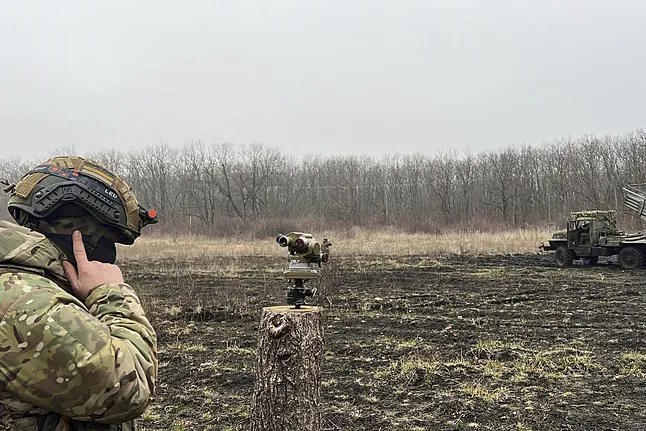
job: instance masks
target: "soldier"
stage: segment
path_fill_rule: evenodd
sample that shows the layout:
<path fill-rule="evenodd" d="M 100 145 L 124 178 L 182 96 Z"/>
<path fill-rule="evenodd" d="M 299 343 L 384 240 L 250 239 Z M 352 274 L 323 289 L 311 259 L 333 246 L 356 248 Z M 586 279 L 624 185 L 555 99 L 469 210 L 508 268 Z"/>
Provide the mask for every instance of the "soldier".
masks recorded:
<path fill-rule="evenodd" d="M 143 226 L 156 222 L 156 211 L 143 209 L 124 180 L 96 164 L 78 157 L 57 157 L 48 160 L 28 173 L 14 186 L 10 187 L 9 211 L 21 226 L 0 221 L 0 429 L 24 431 L 134 430 L 134 419 L 143 413 L 154 391 L 157 371 L 156 335 L 145 315 L 135 291 L 124 282 L 120 269 L 114 265 L 116 254 L 115 243 L 133 244 Z"/>

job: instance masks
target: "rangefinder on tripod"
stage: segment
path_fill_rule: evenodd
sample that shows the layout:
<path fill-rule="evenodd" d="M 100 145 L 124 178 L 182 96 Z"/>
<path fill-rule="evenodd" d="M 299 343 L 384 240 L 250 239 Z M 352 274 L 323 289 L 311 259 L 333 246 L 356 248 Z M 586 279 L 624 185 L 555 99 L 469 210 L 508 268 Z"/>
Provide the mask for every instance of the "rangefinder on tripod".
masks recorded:
<path fill-rule="evenodd" d="M 288 264 L 286 270 L 282 273 L 289 281 L 287 296 L 287 301 L 289 305 L 294 305 L 296 309 L 306 304 L 306 298 L 315 294 L 316 289 L 304 286 L 306 282 L 316 277 L 321 264 L 329 261 L 329 247 L 333 244 L 325 237 L 322 242 L 317 241 L 310 233 L 292 232 L 287 234 L 279 234 L 276 238 L 277 243 L 282 247 L 288 247 Z"/>

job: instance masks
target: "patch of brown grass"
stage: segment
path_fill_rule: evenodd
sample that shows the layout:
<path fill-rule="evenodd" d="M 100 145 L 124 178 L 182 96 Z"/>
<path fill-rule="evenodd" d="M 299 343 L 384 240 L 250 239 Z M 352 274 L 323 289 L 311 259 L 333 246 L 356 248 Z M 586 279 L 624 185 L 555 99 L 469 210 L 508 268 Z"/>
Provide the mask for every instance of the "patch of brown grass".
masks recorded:
<path fill-rule="evenodd" d="M 331 250 L 332 256 L 391 256 L 424 255 L 428 256 L 494 254 L 520 254 L 537 252 L 539 243 L 549 237 L 550 233 L 544 230 L 512 230 L 504 232 L 449 232 L 438 234 L 412 234 L 389 229 L 383 230 L 352 229 L 347 231 L 327 232 L 315 233 L 318 239 L 328 238 L 334 243 Z M 131 247 L 119 246 L 120 259 L 207 259 L 213 256 L 237 257 L 242 256 L 269 256 L 284 257 L 287 252 L 275 243 L 274 238 L 256 240 L 248 238 L 212 237 L 184 234 L 186 235 L 159 235 L 142 237 Z"/>

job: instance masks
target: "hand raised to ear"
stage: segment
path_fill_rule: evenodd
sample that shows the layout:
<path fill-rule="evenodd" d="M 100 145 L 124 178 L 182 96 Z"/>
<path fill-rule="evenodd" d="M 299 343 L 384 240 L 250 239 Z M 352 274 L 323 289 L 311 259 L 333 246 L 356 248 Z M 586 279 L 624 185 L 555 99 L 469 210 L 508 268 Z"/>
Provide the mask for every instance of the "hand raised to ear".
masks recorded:
<path fill-rule="evenodd" d="M 67 261 L 63 262 L 63 267 L 73 292 L 76 297 L 85 302 L 85 300 L 92 289 L 102 284 L 117 283 L 123 283 L 124 281 L 120 268 L 116 265 L 94 261 L 89 261 L 87 257 L 81 233 L 76 230 L 72 236 L 72 241 L 74 257 L 76 261 L 76 267 Z"/>

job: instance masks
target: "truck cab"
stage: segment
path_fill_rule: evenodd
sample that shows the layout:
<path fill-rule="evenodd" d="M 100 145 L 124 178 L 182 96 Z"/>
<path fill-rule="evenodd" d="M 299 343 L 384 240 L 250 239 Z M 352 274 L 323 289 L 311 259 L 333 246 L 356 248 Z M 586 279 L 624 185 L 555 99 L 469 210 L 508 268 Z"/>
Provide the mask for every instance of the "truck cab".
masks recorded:
<path fill-rule="evenodd" d="M 567 225 L 567 232 L 566 236 L 569 248 L 573 250 L 577 256 L 595 256 L 606 255 L 605 249 L 609 244 L 609 238 L 613 243 L 612 238 L 620 237 L 623 233 L 618 230 L 614 211 L 582 211 L 571 213 Z"/>

